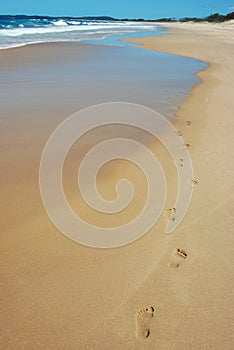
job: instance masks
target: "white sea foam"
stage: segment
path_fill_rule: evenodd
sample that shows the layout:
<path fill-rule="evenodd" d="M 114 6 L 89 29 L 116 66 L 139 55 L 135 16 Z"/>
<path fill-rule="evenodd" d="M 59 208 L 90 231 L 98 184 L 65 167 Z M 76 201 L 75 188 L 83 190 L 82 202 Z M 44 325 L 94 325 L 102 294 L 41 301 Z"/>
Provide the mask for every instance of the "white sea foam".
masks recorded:
<path fill-rule="evenodd" d="M 77 21 L 67 21 L 66 23 L 73 25 L 78 25 L 82 23 L 78 21 Z"/>
<path fill-rule="evenodd" d="M 22 47 L 29 45 L 37 44 L 54 43 L 59 43 L 61 42 L 61 39 L 54 39 L 55 38 L 51 39 L 39 40 L 25 42 L 14 44 L 5 44 L 5 46 L 1 46 L 0 49 L 1 50 L 7 49 L 11 49 L 15 48 Z M 68 39 L 66 40 L 62 40 L 64 42 L 70 42 L 72 41 Z M 77 39 L 74 41 L 80 41 L 84 39 L 82 39 Z M 103 38 L 105 38 L 100 36 L 101 40 Z M 88 39 L 87 37 L 86 39 Z"/>
<path fill-rule="evenodd" d="M 47 26 L 49 27 L 31 28 L 18 28 L 12 29 L 6 30 L 8 29 L 3 29 L 0 31 L 0 35 L 3 36 L 11 36 L 15 37 L 25 35 L 39 34 L 54 33 L 70 32 L 75 31 L 94 31 L 102 29 L 117 29 L 118 27 L 114 25 L 102 25 L 88 26 L 84 25 L 76 26 L 68 26 L 58 25 L 57 27 L 53 27 Z M 122 30 L 122 28 L 124 27 L 120 26 Z"/>
<path fill-rule="evenodd" d="M 46 19 L 43 20 L 31 19 L 37 24 L 30 27 L 26 26 L 22 23 L 18 24 L 18 27 L 12 28 L 12 25 L 8 30 L 7 25 L 4 29 L 0 29 L 0 49 L 3 48 L 14 47 L 26 45 L 30 43 L 41 42 L 67 41 L 76 40 L 102 39 L 109 35 L 129 33 L 136 31 L 156 30 L 156 26 L 144 23 L 128 22 L 89 21 L 73 20 L 54 20 L 49 23 Z M 41 25 L 41 21 L 46 22 Z"/>
<path fill-rule="evenodd" d="M 52 21 L 53 25 L 58 26 L 67 26 L 68 25 L 65 21 L 61 20 L 57 20 L 59 21 L 53 22 Z"/>

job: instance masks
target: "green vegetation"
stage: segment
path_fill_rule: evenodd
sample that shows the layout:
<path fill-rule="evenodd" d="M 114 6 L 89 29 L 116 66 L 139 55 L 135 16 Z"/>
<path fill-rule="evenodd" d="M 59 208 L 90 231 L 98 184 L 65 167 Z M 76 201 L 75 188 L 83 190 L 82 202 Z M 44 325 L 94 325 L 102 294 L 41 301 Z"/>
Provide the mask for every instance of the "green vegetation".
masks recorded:
<path fill-rule="evenodd" d="M 178 20 L 177 20 L 174 18 L 164 18 L 153 20 L 155 22 L 192 22 L 212 22 L 214 23 L 223 22 L 234 19 L 234 12 L 232 12 L 226 15 L 221 15 L 218 13 L 213 14 L 207 17 L 201 18 L 193 17 L 189 17 L 181 18 Z"/>

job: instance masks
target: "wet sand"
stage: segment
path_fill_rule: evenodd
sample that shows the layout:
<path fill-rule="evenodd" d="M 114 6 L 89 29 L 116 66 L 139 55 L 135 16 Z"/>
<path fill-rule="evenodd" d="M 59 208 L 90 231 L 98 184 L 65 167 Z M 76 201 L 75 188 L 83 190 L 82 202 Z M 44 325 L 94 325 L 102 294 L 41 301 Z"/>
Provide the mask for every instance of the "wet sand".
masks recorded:
<path fill-rule="evenodd" d="M 22 126 L 22 120 L 16 122 L 14 115 L 7 114 L 8 122 L 1 122 L 1 141 L 7 155 L 3 159 L 1 174 L 1 183 L 10 185 L 2 188 L 1 211 L 4 215 L 1 224 L 1 254 L 2 258 L 1 273 L 1 344 L 4 349 L 118 349 L 231 349 L 232 345 L 231 319 L 232 265 L 231 231 L 233 207 L 232 199 L 233 143 L 233 101 L 230 94 L 233 89 L 233 54 L 229 35 L 222 36 L 222 30 L 206 32 L 198 27 L 184 26 L 172 30 L 173 36 L 135 40 L 147 48 L 195 58 L 209 63 L 211 67 L 197 74 L 203 82 L 195 87 L 190 95 L 181 106 L 174 121 L 177 128 L 181 132 L 186 143 L 191 145 L 190 150 L 195 172 L 195 179 L 193 200 L 185 219 L 172 235 L 165 235 L 165 219 L 164 215 L 147 235 L 130 245 L 110 250 L 98 250 L 76 244 L 59 233 L 46 215 L 40 199 L 38 187 L 38 169 L 42 148 L 52 130 L 64 117 L 64 109 L 68 115 L 73 111 L 65 109 L 69 104 L 69 99 L 62 110 L 52 119 L 30 119 L 31 108 L 23 120 L 24 126 L 30 125 L 30 131 Z M 118 164 L 108 166 L 101 176 L 106 182 L 99 181 L 101 188 L 109 200 L 113 198 L 113 184 L 118 176 Z M 145 198 L 142 174 L 136 174 L 132 179 L 139 190 L 131 214 L 136 210 L 140 198 Z M 170 208 L 177 191 L 172 180 L 165 209 Z M 154 151 L 160 148 L 150 138 L 137 134 Z M 76 177 L 65 181 L 68 197 L 72 201 L 71 185 Z M 164 159 L 164 152 L 160 150 L 161 160 L 166 172 L 174 169 Z M 79 156 L 91 145 L 88 138 Z M 38 115 L 45 117 L 43 109 L 36 111 Z M 66 174 L 70 175 L 70 164 L 68 160 Z M 122 169 L 133 171 L 129 164 Z M 74 152 L 69 160 L 76 159 Z"/>

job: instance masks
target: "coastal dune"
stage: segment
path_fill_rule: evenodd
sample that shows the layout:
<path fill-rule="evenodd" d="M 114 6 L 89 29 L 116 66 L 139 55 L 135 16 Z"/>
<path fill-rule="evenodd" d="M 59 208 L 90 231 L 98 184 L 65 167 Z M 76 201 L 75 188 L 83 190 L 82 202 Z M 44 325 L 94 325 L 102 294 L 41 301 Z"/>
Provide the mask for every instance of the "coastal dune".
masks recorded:
<path fill-rule="evenodd" d="M 38 168 L 44 144 L 56 125 L 63 120 L 68 100 L 63 109 L 52 119 L 36 119 L 30 124 L 31 134 L 27 128 L 31 116 L 26 114 L 21 122 L 16 122 L 11 114 L 8 122 L 2 122 L 1 142 L 6 151 L 2 165 L 1 180 L 4 185 L 1 201 L 1 210 L 3 217 L 1 232 L 2 279 L 0 288 L 1 312 L 1 346 L 5 349 L 29 350 L 36 349 L 95 349 L 100 350 L 117 349 L 168 349 L 172 350 L 183 349 L 231 349 L 233 340 L 232 329 L 232 291 L 234 287 L 232 275 L 233 263 L 232 239 L 233 225 L 233 139 L 234 123 L 233 116 L 234 102 L 232 96 L 234 80 L 233 67 L 234 56 L 232 39 L 234 26 L 225 27 L 221 25 L 165 24 L 170 28 L 169 35 L 130 40 L 135 44 L 147 49 L 189 57 L 209 63 L 209 67 L 197 74 L 201 81 L 192 91 L 177 111 L 173 121 L 189 148 L 194 168 L 194 193 L 189 210 L 180 226 L 170 235 L 165 234 L 165 225 L 170 213 L 166 210 L 157 223 L 145 236 L 130 245 L 110 250 L 88 248 L 77 244 L 63 236 L 51 223 L 42 206 L 38 185 Z M 114 194 L 110 190 L 116 182 L 118 163 L 106 169 L 101 175 L 100 186 L 107 199 L 112 199 Z M 147 144 L 152 151 L 159 152 L 163 158 L 163 150 L 147 136 L 133 133 Z M 132 176 L 139 191 L 137 199 L 145 198 L 145 187 L 141 174 Z M 75 175 L 64 182 L 70 201 L 76 206 L 71 187 L 75 182 Z M 169 196 L 164 209 L 169 209 L 176 195 L 174 180 L 169 186 Z M 165 169 L 170 172 L 169 181 L 176 176 L 174 168 L 166 162 Z M 75 146 L 70 160 L 77 159 Z M 66 173 L 71 176 L 69 158 Z M 92 135 L 87 140 L 87 147 L 93 142 Z M 134 172 L 130 165 L 121 166 L 125 169 Z M 34 110 L 36 115 L 43 114 L 43 111 Z M 69 115 L 72 109 L 71 105 L 65 115 Z M 30 149 L 31 142 L 36 137 L 36 141 Z M 15 174 L 14 169 L 21 169 Z"/>

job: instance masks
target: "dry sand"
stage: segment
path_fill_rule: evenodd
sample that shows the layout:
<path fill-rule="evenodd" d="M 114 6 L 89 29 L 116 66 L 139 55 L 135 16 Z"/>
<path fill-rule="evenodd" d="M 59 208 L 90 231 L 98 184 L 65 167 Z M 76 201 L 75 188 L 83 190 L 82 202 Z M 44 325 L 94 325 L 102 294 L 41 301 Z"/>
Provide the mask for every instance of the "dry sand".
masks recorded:
<path fill-rule="evenodd" d="M 2 223 L 1 240 L 1 345 L 2 349 L 54 349 L 68 350 L 149 349 L 171 350 L 182 349 L 231 349 L 233 340 L 231 323 L 232 319 L 233 261 L 232 247 L 233 215 L 233 189 L 232 178 L 234 162 L 232 156 L 234 124 L 232 112 L 234 105 L 232 96 L 234 80 L 233 69 L 234 54 L 231 39 L 233 28 L 223 30 L 221 26 L 201 26 L 176 24 L 169 36 L 145 38 L 136 40 L 146 48 L 191 57 L 210 63 L 210 68 L 198 74 L 203 82 L 195 87 L 178 112 L 175 125 L 181 131 L 186 143 L 191 144 L 191 153 L 197 184 L 194 189 L 192 204 L 183 222 L 173 234 L 168 236 L 164 234 L 165 222 L 163 216 L 154 228 L 141 239 L 128 246 L 111 250 L 98 250 L 81 246 L 62 236 L 48 220 L 41 203 L 37 182 L 38 163 L 42 146 L 47 136 L 41 137 L 36 148 L 25 152 L 23 167 L 21 154 L 17 152 L 17 142 L 11 142 L 12 149 L 7 151 L 9 161 L 15 161 L 15 167 L 22 170 L 14 175 L 12 165 L 4 158 L 3 170 L 8 169 L 3 178 L 4 185 L 10 184 L 2 190 L 1 210 L 4 215 Z M 30 146 L 30 136 L 26 132 L 24 142 Z M 112 184 L 113 177 L 109 176 L 108 183 Z M 17 141 L 17 126 L 14 135 Z M 140 176 L 135 181 L 141 182 Z"/>

